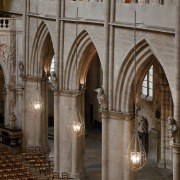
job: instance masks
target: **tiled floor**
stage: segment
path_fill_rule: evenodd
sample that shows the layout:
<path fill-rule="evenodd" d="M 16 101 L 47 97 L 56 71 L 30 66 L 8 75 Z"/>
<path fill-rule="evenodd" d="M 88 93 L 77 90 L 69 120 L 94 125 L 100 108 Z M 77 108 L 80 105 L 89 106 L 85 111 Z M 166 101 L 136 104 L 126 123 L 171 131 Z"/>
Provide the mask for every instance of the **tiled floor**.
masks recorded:
<path fill-rule="evenodd" d="M 86 138 L 85 160 L 86 176 L 86 180 L 101 180 L 101 168 L 102 170 L 101 163 L 101 134 L 99 130 L 95 129 L 91 130 L 90 129 L 87 133 Z M 148 158 L 146 165 L 138 172 L 137 179 L 140 180 L 172 180 L 172 171 L 167 169 L 158 168 L 157 164 L 151 160 L 149 159 Z M 53 140 L 50 140 L 51 145 L 53 145 Z M 50 155 L 53 155 L 52 151 Z M 53 148 L 52 146 L 52 150 L 53 152 Z M 116 179 L 119 180 L 121 179 Z"/>

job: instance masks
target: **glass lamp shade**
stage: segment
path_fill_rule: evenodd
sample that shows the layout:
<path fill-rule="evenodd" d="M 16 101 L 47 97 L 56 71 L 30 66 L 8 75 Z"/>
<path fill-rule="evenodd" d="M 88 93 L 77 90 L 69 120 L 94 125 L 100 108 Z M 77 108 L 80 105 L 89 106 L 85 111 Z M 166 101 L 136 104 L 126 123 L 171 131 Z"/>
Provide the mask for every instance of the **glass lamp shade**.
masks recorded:
<path fill-rule="evenodd" d="M 30 102 L 30 111 L 34 113 L 41 113 L 44 109 L 44 102 L 42 98 L 41 97 L 40 93 L 39 88 L 36 88 L 35 92 L 34 92 Z"/>
<path fill-rule="evenodd" d="M 71 120 L 68 125 L 68 129 L 70 134 L 73 136 L 80 136 L 84 133 L 85 129 L 85 124 L 78 110 L 74 111 L 73 111 L 71 115 L 72 115 Z"/>
<path fill-rule="evenodd" d="M 146 153 L 141 141 L 137 133 L 135 133 L 127 150 L 126 157 L 128 167 L 133 170 L 136 171 L 140 170 L 145 164 L 146 162 Z"/>

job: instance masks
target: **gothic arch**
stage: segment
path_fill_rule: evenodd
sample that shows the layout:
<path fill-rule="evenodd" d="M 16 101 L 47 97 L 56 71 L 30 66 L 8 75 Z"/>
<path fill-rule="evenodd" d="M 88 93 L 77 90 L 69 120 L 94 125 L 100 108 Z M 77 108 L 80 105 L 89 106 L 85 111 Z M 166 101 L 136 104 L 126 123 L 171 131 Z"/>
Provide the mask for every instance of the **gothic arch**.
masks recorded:
<path fill-rule="evenodd" d="M 114 101 L 113 108 L 117 110 L 118 111 L 127 112 L 131 112 L 133 108 L 133 104 L 134 98 L 133 93 L 134 73 L 134 48 L 131 48 L 127 55 L 124 59 L 120 68 L 115 85 L 114 94 Z M 145 39 L 141 39 L 136 45 L 136 70 L 137 86 L 136 85 L 137 90 L 136 93 L 140 90 L 143 79 L 146 73 L 149 68 L 153 63 L 155 60 L 159 60 L 156 57 L 149 44 Z M 137 96 L 138 92 L 136 95 Z"/>
<path fill-rule="evenodd" d="M 49 70 L 52 57 L 54 54 L 54 50 L 52 41 L 50 33 L 46 24 L 45 24 L 43 20 L 40 24 L 34 37 L 34 41 L 32 47 L 33 47 L 32 49 L 31 58 L 29 66 L 30 67 L 28 73 L 31 76 L 35 76 L 37 72 L 37 61 L 36 63 L 37 57 L 37 49 L 38 51 L 38 58 L 39 68 L 38 73 L 42 75 L 43 75 L 44 72 L 48 73 Z M 37 46 L 38 44 L 38 48 Z"/>
<path fill-rule="evenodd" d="M 69 53 L 67 62 L 65 65 L 64 76 L 65 74 L 64 83 L 64 89 L 79 89 L 79 84 L 84 84 L 85 86 L 88 69 L 92 60 L 96 54 L 97 52 L 96 48 L 89 35 L 87 31 L 83 30 L 83 32 L 82 30 L 74 41 L 71 48 Z M 77 60 L 76 57 L 76 48 L 77 50 Z M 77 74 L 76 72 L 77 69 Z"/>

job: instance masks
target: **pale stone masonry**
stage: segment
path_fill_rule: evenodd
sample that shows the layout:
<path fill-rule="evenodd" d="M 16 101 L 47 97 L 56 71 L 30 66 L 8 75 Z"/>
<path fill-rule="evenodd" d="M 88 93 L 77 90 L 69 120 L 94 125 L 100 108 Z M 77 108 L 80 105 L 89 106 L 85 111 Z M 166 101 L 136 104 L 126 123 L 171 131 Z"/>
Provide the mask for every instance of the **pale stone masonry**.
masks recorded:
<path fill-rule="evenodd" d="M 13 112 L 17 119 L 16 127 L 22 129 L 23 133 L 22 146 L 45 146 L 48 150 L 48 116 L 54 116 L 54 142 L 55 170 L 69 173 L 76 179 L 85 179 L 85 135 L 75 138 L 70 136 L 67 128 L 71 112 L 77 105 L 85 121 L 87 128 L 97 125 L 102 125 L 102 180 L 131 180 L 136 179 L 136 173 L 127 168 L 125 155 L 134 130 L 134 76 L 136 75 L 137 83 L 136 92 L 137 104 L 141 108 L 138 114 L 146 118 L 148 123 L 148 138 L 143 142 L 151 156 L 161 168 L 170 168 L 173 172 L 173 180 L 179 180 L 180 154 L 180 76 L 180 2 L 175 0 L 139 0 L 135 2 L 128 0 L 0 0 L 0 90 L 0 123 L 6 126 L 9 122 L 9 115 Z M 35 89 L 38 77 L 42 97 L 45 103 L 44 110 L 40 115 L 35 115 L 30 112 L 29 104 Z M 147 97 L 142 94 L 142 83 L 149 69 L 153 64 L 153 97 Z M 171 147 L 167 126 L 167 120 L 168 116 L 174 116 L 178 129 L 174 135 L 175 141 Z M 49 80 L 51 62 L 54 55 L 55 59 L 55 72 L 57 81 L 51 92 Z M 134 13 L 136 9 L 137 14 L 136 71 L 134 75 Z M 103 108 L 100 109 L 97 99 L 95 89 L 102 87 L 105 97 Z M 161 113 L 159 121 L 154 115 L 158 107 Z M 78 7 L 78 23 L 76 21 Z"/>

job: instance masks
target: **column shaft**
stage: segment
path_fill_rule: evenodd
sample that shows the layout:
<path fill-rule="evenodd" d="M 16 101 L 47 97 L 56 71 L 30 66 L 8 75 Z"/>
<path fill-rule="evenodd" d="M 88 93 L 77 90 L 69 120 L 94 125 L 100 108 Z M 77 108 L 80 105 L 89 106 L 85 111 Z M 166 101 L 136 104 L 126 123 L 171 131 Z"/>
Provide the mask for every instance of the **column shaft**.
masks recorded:
<path fill-rule="evenodd" d="M 106 117 L 102 117 L 102 180 L 108 180 L 108 118 Z"/>
<path fill-rule="evenodd" d="M 175 118 L 178 129 L 174 136 L 175 138 L 176 147 L 175 145 L 171 146 L 173 147 L 173 180 L 179 180 L 180 178 L 180 173 L 179 175 L 180 167 L 180 110 L 179 112 L 180 104 L 180 1 L 178 0 L 176 0 L 176 17 L 175 36 L 175 54 L 176 60 L 175 58 L 177 68 L 175 72 L 176 74 L 175 78 L 176 82 L 174 95 L 174 118 Z"/>

